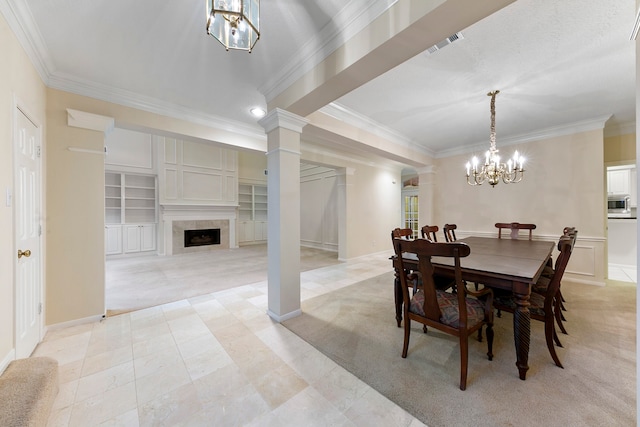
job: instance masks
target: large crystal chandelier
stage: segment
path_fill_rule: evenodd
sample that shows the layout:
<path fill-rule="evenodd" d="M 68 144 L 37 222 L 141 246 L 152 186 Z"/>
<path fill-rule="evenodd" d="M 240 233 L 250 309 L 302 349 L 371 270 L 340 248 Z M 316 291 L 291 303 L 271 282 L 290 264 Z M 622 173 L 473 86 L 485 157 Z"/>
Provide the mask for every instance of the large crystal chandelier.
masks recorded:
<path fill-rule="evenodd" d="M 227 50 L 231 49 L 246 50 L 250 53 L 260 36 L 259 29 L 259 0 L 207 0 L 206 5 L 207 22 L 206 27 L 207 33 L 215 38 L 224 45 Z"/>
<path fill-rule="evenodd" d="M 491 102 L 490 106 L 491 110 L 490 148 L 485 155 L 485 163 L 480 166 L 478 159 L 475 155 L 471 161 L 466 163 L 466 175 L 468 184 L 474 186 L 483 184 L 486 180 L 493 187 L 500 182 L 500 178 L 505 183 L 516 183 L 522 180 L 524 171 L 523 167 L 524 163 L 524 158 L 515 151 L 514 156 L 505 163 L 501 163 L 496 146 L 495 119 L 495 97 L 500 91 L 496 90 L 486 94 L 491 97 Z"/>

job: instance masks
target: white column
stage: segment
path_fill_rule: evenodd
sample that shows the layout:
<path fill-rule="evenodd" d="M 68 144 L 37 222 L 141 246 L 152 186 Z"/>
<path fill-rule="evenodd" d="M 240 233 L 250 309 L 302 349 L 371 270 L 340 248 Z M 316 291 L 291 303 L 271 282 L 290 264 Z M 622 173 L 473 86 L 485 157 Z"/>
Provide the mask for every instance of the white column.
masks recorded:
<path fill-rule="evenodd" d="M 267 155 L 268 175 L 267 179 L 268 205 L 268 315 L 279 322 L 301 315 L 300 302 L 300 135 L 308 120 L 283 110 L 274 109 L 259 122 L 267 133 L 268 147 Z"/>
<path fill-rule="evenodd" d="M 348 202 L 350 198 L 350 191 L 353 186 L 353 177 L 355 173 L 355 169 L 347 167 L 338 171 L 337 178 L 337 182 L 338 196 L 337 200 L 338 220 L 338 240 L 339 244 L 338 253 L 338 260 L 345 261 L 350 258 L 350 251 L 349 244 L 350 240 L 348 234 L 348 225 L 349 221 L 348 212 Z"/>
<path fill-rule="evenodd" d="M 420 228 L 426 225 L 439 225 L 434 223 L 434 203 L 436 171 L 434 165 L 430 165 L 419 169 L 417 169 L 419 180 L 418 201 L 419 205 L 419 226 Z"/>

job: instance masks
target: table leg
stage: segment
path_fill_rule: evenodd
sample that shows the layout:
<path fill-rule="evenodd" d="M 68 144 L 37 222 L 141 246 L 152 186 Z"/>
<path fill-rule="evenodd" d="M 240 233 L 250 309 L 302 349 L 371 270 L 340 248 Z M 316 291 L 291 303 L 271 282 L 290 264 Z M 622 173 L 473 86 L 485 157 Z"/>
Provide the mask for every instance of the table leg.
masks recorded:
<path fill-rule="evenodd" d="M 395 307 L 397 326 L 401 328 L 403 298 L 401 285 L 400 280 L 397 269 L 396 268 L 394 278 L 394 287 Z"/>
<path fill-rule="evenodd" d="M 514 336 L 517 358 L 516 365 L 519 371 L 519 376 L 521 380 L 525 380 L 528 369 L 528 357 L 530 341 L 530 318 L 529 305 L 530 293 L 514 293 L 517 307 L 513 317 Z"/>

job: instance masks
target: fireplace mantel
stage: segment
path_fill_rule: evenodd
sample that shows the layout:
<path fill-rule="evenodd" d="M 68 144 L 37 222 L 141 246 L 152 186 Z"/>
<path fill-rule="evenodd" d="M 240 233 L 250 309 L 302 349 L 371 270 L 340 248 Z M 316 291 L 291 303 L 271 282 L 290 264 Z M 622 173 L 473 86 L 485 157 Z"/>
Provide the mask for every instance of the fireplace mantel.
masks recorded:
<path fill-rule="evenodd" d="M 206 221 L 211 226 L 211 222 L 216 223 L 221 229 L 221 243 L 217 248 L 237 248 L 236 237 L 237 206 L 224 205 L 220 206 L 186 205 L 160 205 L 160 221 L 164 237 L 164 251 L 165 255 L 195 251 L 212 250 L 212 247 L 196 247 L 188 248 L 188 250 L 176 249 L 174 242 L 175 237 L 174 222 L 177 227 L 182 229 L 187 225 L 194 228 L 194 223 L 201 223 Z"/>

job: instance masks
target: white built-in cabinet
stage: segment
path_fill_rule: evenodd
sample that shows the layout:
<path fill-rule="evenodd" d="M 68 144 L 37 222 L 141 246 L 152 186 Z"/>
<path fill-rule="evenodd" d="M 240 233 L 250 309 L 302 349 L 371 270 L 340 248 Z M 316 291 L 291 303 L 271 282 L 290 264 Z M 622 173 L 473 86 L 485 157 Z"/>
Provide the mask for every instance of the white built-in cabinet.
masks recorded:
<path fill-rule="evenodd" d="M 128 225 L 123 225 L 124 246 L 123 249 L 124 253 L 142 252 L 147 251 L 152 251 L 156 249 L 156 224 L 148 224 Z"/>
<path fill-rule="evenodd" d="M 151 251 L 156 250 L 157 206 L 157 196 L 156 175 L 149 175 L 115 172 L 105 172 L 105 251 L 107 255 Z"/>
<path fill-rule="evenodd" d="M 608 195 L 630 195 L 630 203 L 631 207 L 637 207 L 637 177 L 636 168 L 633 166 L 616 166 L 607 168 L 607 187 Z"/>
<path fill-rule="evenodd" d="M 240 184 L 238 191 L 238 242 L 246 244 L 249 243 L 260 243 L 267 241 L 267 187 L 264 185 L 244 184 Z"/>

